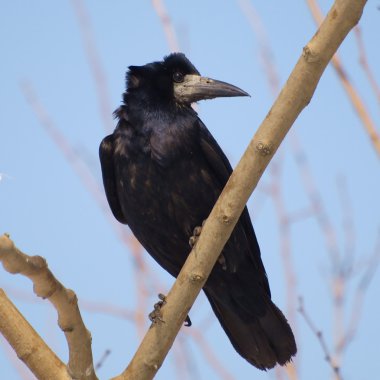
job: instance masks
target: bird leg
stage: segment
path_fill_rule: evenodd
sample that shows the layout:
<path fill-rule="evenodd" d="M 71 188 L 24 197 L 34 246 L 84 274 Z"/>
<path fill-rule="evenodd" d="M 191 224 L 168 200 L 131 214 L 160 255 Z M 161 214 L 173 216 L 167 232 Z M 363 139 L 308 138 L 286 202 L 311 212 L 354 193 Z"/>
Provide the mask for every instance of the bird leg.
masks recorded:
<path fill-rule="evenodd" d="M 153 324 L 160 322 L 165 322 L 162 318 L 161 307 L 166 304 L 166 297 L 164 294 L 160 293 L 159 292 L 158 297 L 161 300 L 154 304 L 154 309 L 148 316 L 150 320 Z M 192 323 L 189 316 L 187 315 L 185 319 L 184 324 L 186 327 L 191 327 Z"/>

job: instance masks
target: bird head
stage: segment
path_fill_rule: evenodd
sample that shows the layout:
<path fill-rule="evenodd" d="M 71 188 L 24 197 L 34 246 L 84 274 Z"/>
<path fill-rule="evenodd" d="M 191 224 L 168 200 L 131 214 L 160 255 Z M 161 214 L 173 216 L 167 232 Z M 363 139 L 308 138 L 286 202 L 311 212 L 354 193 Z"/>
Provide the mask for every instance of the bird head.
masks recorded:
<path fill-rule="evenodd" d="M 174 103 L 181 106 L 190 106 L 191 104 L 200 100 L 222 97 L 249 96 L 249 94 L 237 87 L 221 81 L 201 76 L 197 69 L 194 66 L 183 53 L 173 53 L 163 59 L 163 61 L 150 63 L 143 66 L 130 66 L 127 75 L 127 90 L 129 94 L 136 92 L 144 99 L 155 104 L 167 102 Z"/>

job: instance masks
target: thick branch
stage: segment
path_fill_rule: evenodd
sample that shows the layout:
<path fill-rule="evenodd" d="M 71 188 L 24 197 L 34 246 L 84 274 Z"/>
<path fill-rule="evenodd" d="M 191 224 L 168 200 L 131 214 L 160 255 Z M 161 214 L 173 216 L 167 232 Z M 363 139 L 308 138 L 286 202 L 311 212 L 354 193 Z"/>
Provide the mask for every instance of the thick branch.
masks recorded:
<path fill-rule="evenodd" d="M 7 235 L 0 236 L 0 260 L 7 271 L 14 274 L 19 273 L 24 275 L 29 278 L 33 282 L 36 295 L 45 299 L 46 298 L 53 304 L 58 314 L 58 323 L 60 327 L 65 334 L 69 349 L 69 361 L 67 369 L 72 379 L 97 380 L 94 370 L 91 347 L 91 335 L 84 325 L 83 321 L 80 314 L 75 293 L 71 290 L 66 288 L 56 279 L 48 268 L 45 259 L 39 256 L 28 256 L 17 249 L 14 244 Z M 31 355 L 32 357 L 35 353 L 31 346 Z"/>
<path fill-rule="evenodd" d="M 251 142 L 228 182 L 205 224 L 198 242 L 192 251 L 167 297 L 167 303 L 162 309 L 162 318 L 165 323 L 156 323 L 150 328 L 130 364 L 122 374 L 114 379 L 143 380 L 153 378 L 168 352 L 188 312 L 204 284 L 222 249 L 229 237 L 250 195 L 256 186 L 262 174 L 301 110 L 309 103 L 319 80 L 328 63 L 349 31 L 355 26 L 360 19 L 366 0 L 337 0 L 332 7 L 318 31 L 307 45 L 281 93 Z"/>
<path fill-rule="evenodd" d="M 55 379 L 58 380 L 71 380 L 65 365 L 46 344 L 43 340 L 7 297 L 4 291 L 0 288 L 0 332 L 6 339 L 16 352 L 18 357 L 25 363 L 38 379 L 43 380 Z"/>
<path fill-rule="evenodd" d="M 301 111 L 309 103 L 324 69 L 348 33 L 359 22 L 366 0 L 337 0 L 317 32 L 305 48 L 285 86 L 254 137 L 228 182 L 205 224 L 198 242 L 192 251 L 167 297 L 167 303 L 162 309 L 163 323 L 156 323 L 150 328 L 131 362 L 124 372 L 114 379 L 152 379 L 160 367 L 192 305 L 205 282 L 223 247 L 230 235 L 250 195 L 256 186 L 262 174 L 293 123 Z"/>

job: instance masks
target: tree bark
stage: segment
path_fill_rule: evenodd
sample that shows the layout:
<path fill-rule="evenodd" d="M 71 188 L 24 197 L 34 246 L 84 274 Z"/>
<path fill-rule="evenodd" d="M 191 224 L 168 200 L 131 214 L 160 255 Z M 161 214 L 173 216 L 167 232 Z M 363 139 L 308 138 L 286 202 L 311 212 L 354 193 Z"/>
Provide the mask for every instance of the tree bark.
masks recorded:
<path fill-rule="evenodd" d="M 49 380 L 53 379 L 60 380 L 72 380 L 67 371 L 66 366 L 47 345 L 43 340 L 7 297 L 4 291 L 0 288 L 0 331 L 16 352 L 20 360 L 22 360 L 39 380 Z"/>
<path fill-rule="evenodd" d="M 309 104 L 321 76 L 328 63 L 346 36 L 359 20 L 366 2 L 365 0 L 336 0 L 317 32 L 305 47 L 293 71 L 270 111 L 256 133 L 225 187 L 203 228 L 198 241 L 188 258 L 166 299 L 166 303 L 161 309 L 163 322 L 153 324 L 145 336 L 132 360 L 124 372 L 112 380 L 149 380 L 153 378 L 163 362 L 194 301 L 205 283 L 221 251 L 228 239 L 249 197 L 255 188 L 262 174 L 290 128 L 302 110 Z"/>
<path fill-rule="evenodd" d="M 19 273 L 29 278 L 33 282 L 36 295 L 50 301 L 58 312 L 58 323 L 66 338 L 69 350 L 69 362 L 67 366 L 67 372 L 70 376 L 69 378 L 85 380 L 97 380 L 94 369 L 91 346 L 91 335 L 84 325 L 78 306 L 77 297 L 73 291 L 64 287 L 54 276 L 48 268 L 46 260 L 39 256 L 28 256 L 15 247 L 14 244 L 5 233 L 0 239 L 0 260 L 7 271 L 14 274 Z M 37 370 L 34 365 L 37 365 L 41 359 L 35 349 L 40 346 L 24 346 L 30 347 L 30 351 L 27 356 L 27 360 L 23 360 L 33 372 Z M 18 342 L 13 339 L 9 341 L 8 337 L 13 337 L 10 333 L 2 328 L 1 331 L 17 353 L 20 358 L 26 357 L 23 353 L 24 349 L 23 345 L 13 344 Z M 18 336 L 27 339 L 34 331 L 30 325 L 26 322 L 18 326 Z M 55 379 L 52 373 L 48 372 L 48 369 L 55 369 L 54 364 L 38 375 L 38 379 Z M 10 321 L 12 309 L 3 308 L 3 313 L 1 319 L 6 318 Z M 54 363 L 52 355 L 47 355 L 45 360 L 49 360 Z M 34 335 L 33 342 L 41 344 Z M 46 367 L 41 362 L 41 368 Z"/>

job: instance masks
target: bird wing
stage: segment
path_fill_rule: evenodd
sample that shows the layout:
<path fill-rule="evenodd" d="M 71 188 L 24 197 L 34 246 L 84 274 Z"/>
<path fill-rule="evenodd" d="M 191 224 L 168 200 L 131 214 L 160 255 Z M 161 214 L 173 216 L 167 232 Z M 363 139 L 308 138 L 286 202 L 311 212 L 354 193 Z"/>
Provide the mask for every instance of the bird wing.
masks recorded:
<path fill-rule="evenodd" d="M 207 128 L 200 119 L 198 119 L 199 123 L 200 140 L 200 144 L 203 152 L 213 172 L 217 177 L 220 183 L 223 188 L 232 172 L 232 168 L 227 158 L 222 150 L 216 141 Z"/>
<path fill-rule="evenodd" d="M 120 204 L 116 186 L 115 174 L 114 165 L 114 135 L 112 134 L 104 138 L 101 143 L 99 149 L 99 154 L 100 160 L 104 186 L 107 199 L 113 214 L 120 223 L 127 224 L 127 220 L 126 220 L 124 215 Z"/>
<path fill-rule="evenodd" d="M 211 169 L 216 176 L 220 183 L 222 191 L 232 172 L 232 168 L 226 156 L 216 141 L 201 120 L 199 120 L 199 127 L 200 145 L 203 153 Z M 268 295 L 270 296 L 270 289 L 264 266 L 261 259 L 260 249 L 257 240 L 250 218 L 247 207 L 244 208 L 239 221 L 242 227 L 248 243 L 251 259 L 254 265 L 261 275 L 261 281 L 264 288 Z M 239 222 L 235 228 L 239 228 Z"/>

